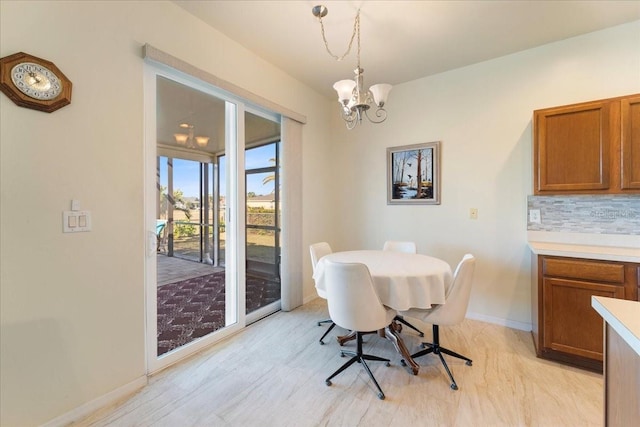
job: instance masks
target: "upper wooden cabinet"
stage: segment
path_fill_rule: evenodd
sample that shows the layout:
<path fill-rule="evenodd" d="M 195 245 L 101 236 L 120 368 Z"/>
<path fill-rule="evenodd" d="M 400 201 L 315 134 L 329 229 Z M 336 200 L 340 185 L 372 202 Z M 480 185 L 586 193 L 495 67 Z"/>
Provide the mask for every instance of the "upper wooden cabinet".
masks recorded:
<path fill-rule="evenodd" d="M 621 99 L 621 124 L 622 130 L 621 159 L 622 165 L 621 169 L 622 187 L 623 190 L 633 189 L 640 190 L 640 96 L 635 96 Z"/>
<path fill-rule="evenodd" d="M 603 194 L 640 193 L 640 94 L 545 109 L 534 111 L 534 195 L 552 194 Z"/>

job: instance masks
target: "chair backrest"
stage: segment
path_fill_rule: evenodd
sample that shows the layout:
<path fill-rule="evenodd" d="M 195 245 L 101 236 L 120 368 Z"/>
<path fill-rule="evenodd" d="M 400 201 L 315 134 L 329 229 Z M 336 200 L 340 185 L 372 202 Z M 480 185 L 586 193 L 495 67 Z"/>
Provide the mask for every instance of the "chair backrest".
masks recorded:
<path fill-rule="evenodd" d="M 391 251 L 409 253 L 415 253 L 417 252 L 415 243 L 410 241 L 385 241 L 383 248 L 384 251 Z"/>
<path fill-rule="evenodd" d="M 475 266 L 475 260 L 474 256 L 466 253 L 456 268 L 453 277 L 453 281 L 447 292 L 445 299 L 445 304 L 437 307 L 432 310 L 422 318 L 425 322 L 440 325 L 453 325 L 462 322 L 465 318 L 470 296 L 472 282 Z"/>
<path fill-rule="evenodd" d="M 316 266 L 319 260 L 324 256 L 332 253 L 332 249 L 327 242 L 318 242 L 310 245 L 310 252 L 313 271 L 315 272 Z"/>
<path fill-rule="evenodd" d="M 375 291 L 372 279 L 366 265 L 359 263 L 340 263 L 327 260 L 324 266 L 327 301 L 330 316 L 334 323 L 346 329 L 363 332 L 375 331 L 388 325 L 394 316 L 390 317 Z"/>
<path fill-rule="evenodd" d="M 159 219 L 157 219 L 156 222 L 156 235 L 160 238 L 162 234 L 165 229 L 167 224 L 167 220 Z"/>

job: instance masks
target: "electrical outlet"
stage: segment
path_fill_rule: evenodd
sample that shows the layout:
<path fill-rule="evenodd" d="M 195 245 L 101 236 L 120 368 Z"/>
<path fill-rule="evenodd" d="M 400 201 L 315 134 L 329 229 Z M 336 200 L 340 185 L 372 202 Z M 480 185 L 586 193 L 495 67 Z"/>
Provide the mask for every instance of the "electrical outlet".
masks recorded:
<path fill-rule="evenodd" d="M 538 209 L 532 209 L 530 210 L 529 211 L 529 220 L 532 224 L 533 223 L 541 224 L 541 217 L 540 210 Z"/>
<path fill-rule="evenodd" d="M 470 208 L 469 215 L 470 219 L 478 219 L 478 209 L 476 208 Z"/>

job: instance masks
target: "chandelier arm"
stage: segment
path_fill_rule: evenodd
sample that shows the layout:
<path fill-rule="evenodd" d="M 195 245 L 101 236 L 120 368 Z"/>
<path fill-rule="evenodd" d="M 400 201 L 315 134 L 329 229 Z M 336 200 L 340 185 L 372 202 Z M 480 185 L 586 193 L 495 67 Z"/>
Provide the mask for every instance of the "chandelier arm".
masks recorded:
<path fill-rule="evenodd" d="M 325 46 L 327 52 L 337 61 L 341 61 L 350 53 L 354 39 L 357 32 L 358 36 L 358 65 L 359 63 L 360 50 L 359 21 L 360 13 L 360 9 L 358 9 L 356 17 L 354 21 L 354 27 L 353 32 L 346 51 L 342 56 L 335 55 L 330 49 L 325 34 L 325 29 L 323 23 L 322 17 L 320 14 L 318 17 L 321 27 L 321 33 Z"/>
<path fill-rule="evenodd" d="M 352 110 L 347 107 L 343 107 L 341 110 L 340 115 L 343 120 L 348 123 L 357 122 L 357 116 L 356 111 Z"/>
<path fill-rule="evenodd" d="M 381 123 L 385 121 L 387 117 L 387 113 L 385 109 L 380 107 L 375 110 L 375 118 L 373 118 L 369 115 L 367 110 L 365 110 L 365 114 L 368 120 L 373 123 Z"/>

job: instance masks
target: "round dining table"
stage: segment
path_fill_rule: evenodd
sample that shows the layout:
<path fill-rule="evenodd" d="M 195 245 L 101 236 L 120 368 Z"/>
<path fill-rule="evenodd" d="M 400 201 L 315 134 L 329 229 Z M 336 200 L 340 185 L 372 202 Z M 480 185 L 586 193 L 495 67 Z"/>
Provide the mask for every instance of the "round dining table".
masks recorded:
<path fill-rule="evenodd" d="M 446 289 L 452 282 L 452 270 L 448 263 L 435 257 L 419 254 L 377 250 L 357 250 L 332 253 L 321 258 L 317 263 L 313 277 L 318 295 L 326 300 L 326 290 L 324 269 L 327 261 L 347 263 L 361 263 L 367 266 L 371 275 L 377 295 L 384 305 L 397 311 L 406 311 L 412 309 L 430 309 L 435 304 L 445 304 Z M 401 337 L 398 333 L 401 329 L 396 322 L 381 332 L 381 335 L 392 341 L 398 351 L 409 365 L 414 375 L 418 373 L 419 367 L 413 360 Z M 341 345 L 352 336 L 348 335 L 337 339 Z"/>
<path fill-rule="evenodd" d="M 452 280 L 452 271 L 448 263 L 435 257 L 419 254 L 377 250 L 356 250 L 354 251 L 335 252 L 321 258 L 318 262 L 313 276 L 319 296 L 326 298 L 324 278 L 324 267 L 326 260 L 345 263 L 361 263 L 367 266 L 372 277 L 376 292 L 383 304 L 398 311 L 405 311 L 413 308 L 428 309 L 434 304 L 444 304 L 446 290 Z"/>

